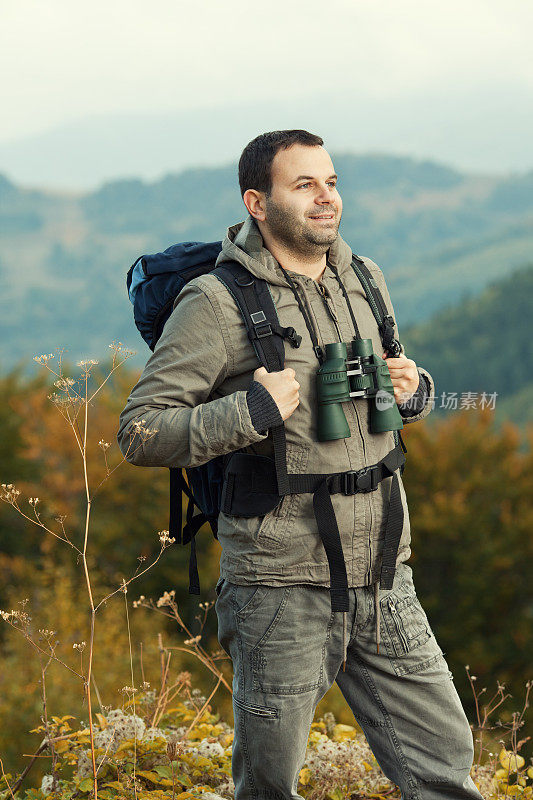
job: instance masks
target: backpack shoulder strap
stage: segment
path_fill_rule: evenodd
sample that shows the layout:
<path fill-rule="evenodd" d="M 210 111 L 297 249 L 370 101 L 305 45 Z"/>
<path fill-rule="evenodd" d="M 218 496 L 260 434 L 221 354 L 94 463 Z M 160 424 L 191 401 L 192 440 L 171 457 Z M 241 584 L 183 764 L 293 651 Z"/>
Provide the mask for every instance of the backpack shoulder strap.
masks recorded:
<path fill-rule="evenodd" d="M 395 320 L 389 312 L 376 282 L 371 272 L 363 261 L 359 256 L 352 254 L 352 267 L 362 285 L 378 325 L 382 342 L 385 348 L 390 355 L 396 357 L 402 352 L 402 347 L 398 339 L 394 337 Z"/>
<path fill-rule="evenodd" d="M 236 262 L 225 262 L 212 272 L 226 287 L 233 297 L 242 315 L 251 341 L 260 362 L 269 372 L 283 370 L 285 361 L 284 338 L 288 339 L 293 347 L 300 347 L 301 340 L 292 327 L 281 328 L 277 313 L 267 282 L 253 275 L 244 267 Z M 285 424 L 283 423 L 272 428 L 276 473 L 279 495 L 283 496 L 290 491 L 287 469 Z"/>
<path fill-rule="evenodd" d="M 283 328 L 280 324 L 276 309 L 267 282 L 251 274 L 247 269 L 237 262 L 226 262 L 211 273 L 220 280 L 233 297 L 242 315 L 250 339 L 260 363 L 269 371 L 280 371 L 284 368 L 285 356 L 283 340 L 287 339 L 293 347 L 300 347 L 301 338 L 292 327 Z"/>

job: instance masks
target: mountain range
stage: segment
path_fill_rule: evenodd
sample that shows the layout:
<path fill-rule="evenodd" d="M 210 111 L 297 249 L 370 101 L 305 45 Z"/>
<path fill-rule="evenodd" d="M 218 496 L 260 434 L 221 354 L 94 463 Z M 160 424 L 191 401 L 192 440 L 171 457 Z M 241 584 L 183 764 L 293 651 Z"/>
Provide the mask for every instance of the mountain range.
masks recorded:
<path fill-rule="evenodd" d="M 69 360 L 106 357 L 110 341 L 117 340 L 138 351 L 131 364 L 141 369 L 150 353 L 134 325 L 125 283 L 126 272 L 140 254 L 158 252 L 179 241 L 212 241 L 223 238 L 228 226 L 245 219 L 247 214 L 238 189 L 236 164 L 217 167 L 190 168 L 151 182 L 135 179 L 109 181 L 92 192 L 63 192 L 22 188 L 0 174 L 0 223 L 3 231 L 0 246 L 0 275 L 2 279 L 0 369 L 5 370 L 17 364 L 30 373 L 36 368 L 32 356 L 66 347 Z M 338 155 L 334 159 L 344 206 L 340 232 L 355 253 L 372 257 L 385 273 L 401 333 L 408 331 L 413 350 L 426 356 L 424 342 L 435 325 L 443 336 L 442 328 L 457 323 L 451 310 L 459 304 L 459 315 L 472 317 L 475 309 L 467 305 L 488 287 L 531 263 L 533 248 L 533 171 L 511 176 L 470 175 L 438 163 L 394 156 Z M 459 361 L 472 343 L 466 337 L 454 357 Z M 509 341 L 504 352 L 511 358 Z"/>

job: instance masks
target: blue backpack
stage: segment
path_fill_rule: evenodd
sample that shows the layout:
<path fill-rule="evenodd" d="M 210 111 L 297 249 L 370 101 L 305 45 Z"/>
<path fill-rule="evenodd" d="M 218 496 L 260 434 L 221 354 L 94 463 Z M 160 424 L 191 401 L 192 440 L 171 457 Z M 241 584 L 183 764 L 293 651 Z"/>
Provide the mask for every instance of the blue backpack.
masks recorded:
<path fill-rule="evenodd" d="M 129 298 L 134 308 L 134 322 L 152 352 L 173 309 L 174 301 L 187 282 L 203 274 L 212 273 L 224 284 L 233 297 L 241 313 L 259 362 L 269 371 L 284 369 L 285 357 L 284 339 L 293 347 L 299 347 L 301 338 L 292 327 L 281 327 L 267 281 L 252 275 L 242 264 L 227 261 L 215 269 L 215 263 L 223 244 L 218 242 L 185 242 L 173 245 L 161 253 L 140 256 L 129 269 L 126 282 Z M 229 488 L 224 484 L 229 456 L 244 459 L 243 450 L 216 457 L 203 465 L 185 469 L 187 482 L 181 468 L 170 468 L 170 486 L 169 533 L 179 544 L 191 544 L 189 567 L 189 593 L 200 595 L 195 540 L 198 530 L 207 522 L 217 539 L 219 511 L 230 510 L 228 488 L 233 489 L 234 474 L 229 475 Z M 361 283 L 378 324 L 383 344 L 390 353 L 398 353 L 399 343 L 394 338 L 394 320 L 388 313 L 380 292 L 364 262 L 354 255 L 352 265 Z M 276 506 L 281 496 L 291 490 L 293 476 L 287 475 L 286 460 L 285 429 L 283 424 L 271 428 L 275 454 L 277 493 L 269 495 L 263 513 Z M 183 494 L 188 500 L 185 525 L 182 532 L 182 504 Z M 244 516 L 250 515 L 245 508 L 236 511 Z M 254 456 L 256 460 L 271 461 L 264 457 Z M 301 491 L 310 491 L 307 487 L 297 487 Z M 259 513 L 256 506 L 251 514 Z M 194 515 L 195 506 L 200 513 Z"/>
<path fill-rule="evenodd" d="M 238 303 L 248 327 L 254 336 L 261 326 L 252 320 L 252 311 L 246 311 L 247 303 L 243 295 L 243 284 L 249 283 L 250 273 L 237 262 L 226 263 L 215 271 L 215 263 L 223 244 L 219 241 L 210 243 L 188 242 L 173 245 L 163 252 L 139 257 L 129 269 L 126 282 L 129 298 L 134 307 L 134 321 L 147 345 L 153 351 L 173 308 L 174 301 L 187 282 L 200 275 L 211 272 L 223 281 Z M 213 534 L 217 538 L 218 524 L 226 456 L 219 456 L 202 465 L 185 469 L 187 477 L 186 482 L 181 468 L 170 468 L 170 489 L 169 534 L 181 544 L 191 543 L 189 569 L 189 594 L 200 594 L 195 541 L 195 535 L 205 523 L 209 523 Z M 262 295 L 273 331 L 286 339 L 296 336 L 293 328 L 281 329 L 268 287 L 263 280 Z M 182 501 L 183 493 L 188 499 L 186 522 L 182 532 Z M 260 362 L 266 366 L 267 362 L 260 345 L 256 349 Z M 284 351 L 277 346 L 278 357 L 284 358 Z M 194 517 L 194 507 L 200 512 Z"/>

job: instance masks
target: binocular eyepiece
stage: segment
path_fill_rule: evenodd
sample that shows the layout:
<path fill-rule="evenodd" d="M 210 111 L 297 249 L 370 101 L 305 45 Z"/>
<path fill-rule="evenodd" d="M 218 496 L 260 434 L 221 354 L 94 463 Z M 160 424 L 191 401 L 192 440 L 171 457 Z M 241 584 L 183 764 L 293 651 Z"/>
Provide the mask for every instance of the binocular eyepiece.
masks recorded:
<path fill-rule="evenodd" d="M 318 422 L 318 441 L 327 441 L 350 437 L 350 430 L 341 404 L 354 397 L 367 397 L 370 401 L 370 432 L 377 433 L 403 429 L 403 422 L 394 397 L 394 389 L 386 361 L 374 353 L 372 339 L 354 339 L 351 343 L 351 357 L 348 361 L 347 348 L 345 341 L 325 345 L 325 360 L 317 372 Z"/>

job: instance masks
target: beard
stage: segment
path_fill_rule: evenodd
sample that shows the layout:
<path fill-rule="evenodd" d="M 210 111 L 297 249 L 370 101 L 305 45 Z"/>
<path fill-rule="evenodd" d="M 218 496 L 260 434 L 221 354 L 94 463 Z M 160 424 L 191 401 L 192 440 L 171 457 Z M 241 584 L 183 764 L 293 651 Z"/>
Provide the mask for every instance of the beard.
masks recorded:
<path fill-rule="evenodd" d="M 335 213 L 334 225 L 322 227 L 298 216 L 292 208 L 276 202 L 266 197 L 266 222 L 270 232 L 282 246 L 304 258 L 316 258 L 326 252 L 337 237 L 340 220 L 337 216 L 337 211 L 330 212 L 320 211 L 316 213 Z"/>

